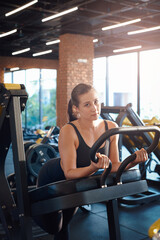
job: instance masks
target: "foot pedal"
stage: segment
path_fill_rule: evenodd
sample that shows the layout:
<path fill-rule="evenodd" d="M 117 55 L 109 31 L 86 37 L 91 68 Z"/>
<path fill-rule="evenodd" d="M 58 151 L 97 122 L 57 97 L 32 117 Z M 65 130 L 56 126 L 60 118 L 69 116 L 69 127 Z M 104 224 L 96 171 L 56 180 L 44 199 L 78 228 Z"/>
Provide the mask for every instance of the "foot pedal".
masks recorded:
<path fill-rule="evenodd" d="M 152 191 L 148 191 L 138 194 L 133 195 L 124 197 L 120 199 L 118 199 L 118 202 L 121 203 L 128 205 L 131 205 L 144 204 L 154 201 L 160 198 L 160 193 L 159 193 Z"/>

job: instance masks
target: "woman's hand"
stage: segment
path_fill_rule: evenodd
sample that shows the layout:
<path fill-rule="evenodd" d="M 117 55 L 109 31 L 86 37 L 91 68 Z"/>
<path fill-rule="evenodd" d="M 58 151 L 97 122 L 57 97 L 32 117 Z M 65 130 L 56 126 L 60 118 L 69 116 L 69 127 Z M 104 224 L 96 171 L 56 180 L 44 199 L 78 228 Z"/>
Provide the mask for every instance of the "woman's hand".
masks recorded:
<path fill-rule="evenodd" d="M 136 160 L 135 158 L 134 163 L 138 164 L 139 163 L 146 162 L 144 161 L 148 160 L 148 155 L 147 151 L 143 148 L 141 148 L 141 149 L 135 152 L 136 156 Z"/>
<path fill-rule="evenodd" d="M 96 157 L 98 158 L 98 162 L 96 163 L 92 161 L 91 160 L 91 165 L 96 169 L 104 169 L 109 167 L 109 158 L 105 155 L 100 153 L 96 153 Z"/>

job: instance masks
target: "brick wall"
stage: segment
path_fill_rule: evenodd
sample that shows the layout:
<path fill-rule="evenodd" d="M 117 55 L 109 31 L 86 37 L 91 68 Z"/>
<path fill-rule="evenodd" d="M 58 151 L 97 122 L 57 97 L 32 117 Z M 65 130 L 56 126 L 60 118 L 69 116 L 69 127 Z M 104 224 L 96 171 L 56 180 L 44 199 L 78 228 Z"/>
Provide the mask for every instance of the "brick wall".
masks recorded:
<path fill-rule="evenodd" d="M 58 60 L 43 59 L 33 58 L 14 57 L 1 57 L 0 55 L 0 68 L 9 68 L 18 67 L 22 69 L 38 68 L 51 69 L 58 69 Z"/>
<path fill-rule="evenodd" d="M 4 81 L 4 68 L 0 68 L 0 83 L 3 83 Z"/>
<path fill-rule="evenodd" d="M 93 38 L 89 36 L 70 34 L 65 34 L 60 37 L 59 52 L 59 66 L 57 86 L 57 125 L 61 127 L 68 121 L 67 112 L 67 107 L 71 92 L 74 87 L 79 83 L 84 83 L 93 84 L 93 63 L 94 53 Z"/>
<path fill-rule="evenodd" d="M 71 92 L 74 86 L 82 82 L 92 84 L 93 82 L 93 62 L 94 54 L 93 37 L 81 35 L 77 34 L 78 35 L 72 34 L 65 34 L 60 36 L 61 41 L 59 45 L 59 60 L 49 60 L 34 58 L 10 57 L 0 57 L 0 82 L 4 82 L 4 68 L 18 67 L 22 69 L 36 68 L 57 69 L 57 125 L 61 127 L 68 121 L 67 112 L 67 107 Z"/>

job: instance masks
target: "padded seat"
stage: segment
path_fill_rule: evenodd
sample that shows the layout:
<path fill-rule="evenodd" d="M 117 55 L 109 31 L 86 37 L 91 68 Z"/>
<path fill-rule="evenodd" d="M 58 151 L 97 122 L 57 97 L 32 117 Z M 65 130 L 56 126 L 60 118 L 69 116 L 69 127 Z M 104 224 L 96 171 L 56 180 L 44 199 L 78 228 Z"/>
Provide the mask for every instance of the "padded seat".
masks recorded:
<path fill-rule="evenodd" d="M 95 174 L 95 175 L 88 177 L 79 179 L 69 180 L 65 180 L 43 186 L 29 191 L 30 201 L 33 203 L 47 199 L 50 199 L 56 197 L 63 196 L 74 193 L 86 191 L 94 189 L 100 188 L 100 181 L 101 175 L 99 174 Z M 141 175 L 139 170 L 137 169 L 133 169 L 131 170 L 125 171 L 122 175 L 122 182 L 125 183 L 141 180 Z M 116 173 L 112 173 L 107 177 L 106 184 L 108 186 L 116 185 L 115 184 Z"/>

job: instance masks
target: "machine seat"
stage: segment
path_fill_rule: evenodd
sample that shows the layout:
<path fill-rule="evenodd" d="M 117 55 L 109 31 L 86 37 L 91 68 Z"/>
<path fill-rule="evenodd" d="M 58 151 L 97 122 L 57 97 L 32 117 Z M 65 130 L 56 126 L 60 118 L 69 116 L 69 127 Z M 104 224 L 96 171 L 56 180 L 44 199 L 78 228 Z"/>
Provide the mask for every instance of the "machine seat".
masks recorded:
<path fill-rule="evenodd" d="M 65 180 L 54 183 L 51 183 L 46 185 L 29 191 L 30 201 L 33 203 L 47 199 L 50 199 L 56 197 L 63 196 L 74 193 L 86 191 L 94 189 L 100 188 L 100 173 L 89 177 L 71 180 Z M 134 169 L 126 171 L 122 174 L 122 179 L 123 183 L 138 181 L 141 179 L 141 175 L 139 170 L 137 169 Z M 107 177 L 106 184 L 107 186 L 111 186 L 115 185 L 115 181 L 116 173 L 112 173 Z"/>

